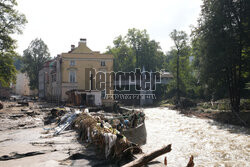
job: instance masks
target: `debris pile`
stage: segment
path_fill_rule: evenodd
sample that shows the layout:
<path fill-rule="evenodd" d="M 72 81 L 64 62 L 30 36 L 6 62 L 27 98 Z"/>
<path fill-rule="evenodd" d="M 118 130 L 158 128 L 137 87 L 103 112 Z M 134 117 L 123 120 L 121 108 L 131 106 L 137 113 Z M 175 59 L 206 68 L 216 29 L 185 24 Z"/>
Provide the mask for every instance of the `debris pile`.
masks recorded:
<path fill-rule="evenodd" d="M 39 120 L 42 120 L 43 118 L 44 113 L 39 109 L 37 109 L 38 104 L 36 103 L 29 102 L 29 106 L 26 105 L 26 104 L 23 106 L 16 101 L 5 100 L 0 102 L 3 104 L 4 108 L 0 110 L 1 114 L 0 115 L 1 119 L 0 124 L 0 131 L 3 131 L 11 129 L 22 129 L 33 128 L 41 125 L 42 124 L 44 123 Z"/>
<path fill-rule="evenodd" d="M 116 128 L 112 127 L 109 123 L 103 120 L 98 116 L 91 116 L 89 113 L 85 112 L 81 114 L 76 118 L 75 125 L 74 123 L 75 127 L 79 132 L 81 142 L 82 141 L 84 141 L 95 144 L 96 147 L 104 154 L 106 159 L 115 159 L 118 161 L 122 159 L 123 157 L 127 157 L 131 156 L 136 153 L 140 153 L 141 149 L 135 144 L 127 140 L 127 138 L 119 132 Z"/>
<path fill-rule="evenodd" d="M 115 128 L 121 132 L 128 129 L 135 128 L 142 124 L 144 124 L 145 116 L 144 112 L 140 110 L 124 109 L 121 110 L 120 109 L 118 114 L 111 113 L 107 113 L 103 111 L 95 112 L 90 113 L 92 116 L 97 117 L 105 122 L 107 122 L 114 128 Z"/>
<path fill-rule="evenodd" d="M 59 126 L 55 128 L 55 131 L 54 136 L 59 134 L 66 129 L 71 126 L 73 122 L 81 112 L 80 110 L 75 110 L 74 112 L 70 112 L 66 114 L 62 117 L 61 118 L 59 124 Z"/>
<path fill-rule="evenodd" d="M 109 113 L 101 111 L 97 112 L 89 112 L 92 116 L 102 120 L 102 124 L 106 123 L 106 122 L 110 124 L 112 128 L 116 129 L 130 141 L 130 142 L 135 143 L 141 146 L 142 145 L 146 144 L 147 134 L 145 124 L 144 125 L 145 116 L 144 112 L 142 110 L 138 110 L 125 108 L 120 108 L 117 113 Z"/>
<path fill-rule="evenodd" d="M 50 124 L 55 122 L 60 123 L 61 119 L 62 117 L 63 119 L 63 117 L 67 112 L 69 115 L 70 111 L 70 108 L 66 107 L 55 107 L 57 108 L 53 108 L 49 111 L 51 112 L 44 118 L 44 123 L 45 125 Z"/>

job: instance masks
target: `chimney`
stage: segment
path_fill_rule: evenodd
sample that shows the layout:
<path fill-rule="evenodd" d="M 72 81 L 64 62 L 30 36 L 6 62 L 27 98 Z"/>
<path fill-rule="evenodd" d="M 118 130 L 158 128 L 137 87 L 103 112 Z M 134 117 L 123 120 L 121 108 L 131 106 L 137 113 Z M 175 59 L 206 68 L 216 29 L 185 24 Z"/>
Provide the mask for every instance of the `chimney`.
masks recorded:
<path fill-rule="evenodd" d="M 85 44 L 86 46 L 86 38 L 81 38 L 79 44 L 80 45 L 81 44 Z"/>
<path fill-rule="evenodd" d="M 72 52 L 75 48 L 75 45 L 71 45 L 71 50 Z"/>

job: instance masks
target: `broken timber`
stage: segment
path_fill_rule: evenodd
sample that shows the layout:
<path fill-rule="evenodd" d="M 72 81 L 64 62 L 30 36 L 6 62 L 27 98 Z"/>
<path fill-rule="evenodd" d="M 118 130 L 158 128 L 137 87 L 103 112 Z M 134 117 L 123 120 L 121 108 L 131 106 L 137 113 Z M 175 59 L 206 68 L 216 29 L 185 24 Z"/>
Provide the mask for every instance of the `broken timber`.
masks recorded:
<path fill-rule="evenodd" d="M 190 158 L 189 163 L 188 161 L 187 167 L 194 167 L 194 165 L 193 158 L 194 160 L 193 154 Z"/>
<path fill-rule="evenodd" d="M 140 167 L 147 164 L 149 162 L 161 155 L 167 153 L 171 151 L 171 144 L 169 144 L 169 145 L 162 148 L 151 153 L 144 155 L 144 156 L 129 163 L 124 165 L 123 167 Z"/>

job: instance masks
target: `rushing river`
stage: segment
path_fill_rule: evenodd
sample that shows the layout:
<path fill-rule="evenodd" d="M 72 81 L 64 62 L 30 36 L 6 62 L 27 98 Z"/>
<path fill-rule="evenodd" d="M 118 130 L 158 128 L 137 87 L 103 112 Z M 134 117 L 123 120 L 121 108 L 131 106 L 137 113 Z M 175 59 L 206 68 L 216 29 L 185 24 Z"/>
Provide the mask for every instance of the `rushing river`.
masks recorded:
<path fill-rule="evenodd" d="M 180 114 L 176 111 L 163 108 L 149 108 L 144 110 L 146 115 L 147 144 L 141 147 L 145 153 L 153 151 L 165 145 L 172 144 L 172 150 L 171 152 L 157 158 L 160 162 L 164 162 L 164 157 L 167 156 L 168 166 L 186 166 L 191 155 L 193 154 L 195 166 L 202 166 L 206 167 L 213 166 L 223 166 L 227 167 L 231 166 L 244 167 L 250 167 L 250 129 L 230 125 L 220 124 L 211 120 L 201 119 L 194 117 L 187 117 Z"/>

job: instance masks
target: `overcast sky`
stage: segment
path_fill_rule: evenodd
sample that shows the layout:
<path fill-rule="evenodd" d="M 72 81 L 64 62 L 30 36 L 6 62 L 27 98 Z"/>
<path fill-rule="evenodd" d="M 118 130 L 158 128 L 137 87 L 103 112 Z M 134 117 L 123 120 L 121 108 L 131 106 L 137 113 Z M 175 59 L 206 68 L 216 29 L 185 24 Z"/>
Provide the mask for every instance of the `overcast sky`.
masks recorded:
<path fill-rule="evenodd" d="M 169 36 L 170 32 L 174 29 L 183 30 L 190 34 L 190 25 L 196 25 L 196 23 L 200 13 L 201 0 L 117 0 L 36 0 L 17 0 L 18 5 L 17 9 L 26 15 L 28 22 L 25 27 L 23 34 L 16 37 L 18 41 L 18 53 L 22 55 L 24 49 L 26 49 L 31 41 L 36 38 L 42 38 L 49 48 L 52 57 L 63 52 L 66 52 L 70 50 L 70 45 L 73 44 L 77 45 L 80 38 L 87 38 L 87 45 L 94 51 L 98 51 L 105 52 L 107 46 L 112 45 L 115 37 L 126 34 L 129 28 L 146 29 L 151 38 L 159 42 L 161 47 L 164 52 L 168 51 L 173 44 Z"/>

